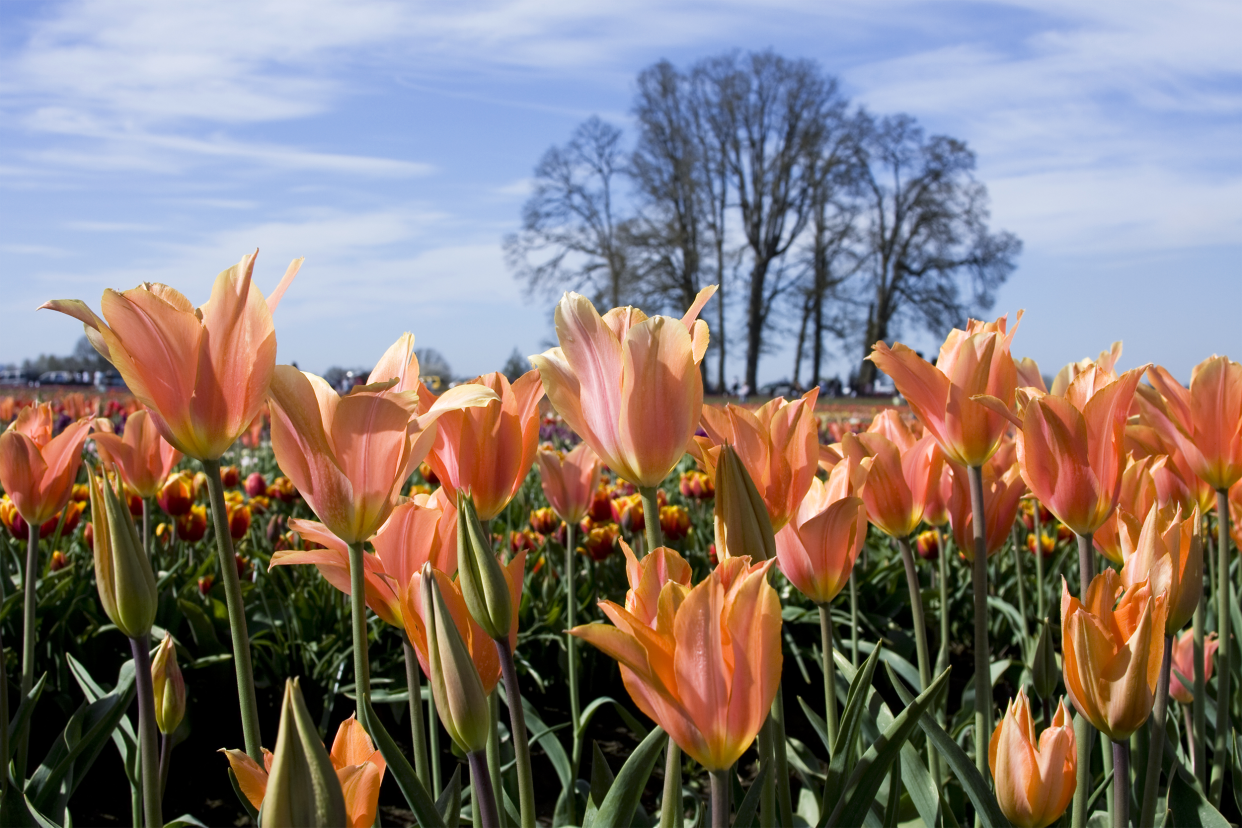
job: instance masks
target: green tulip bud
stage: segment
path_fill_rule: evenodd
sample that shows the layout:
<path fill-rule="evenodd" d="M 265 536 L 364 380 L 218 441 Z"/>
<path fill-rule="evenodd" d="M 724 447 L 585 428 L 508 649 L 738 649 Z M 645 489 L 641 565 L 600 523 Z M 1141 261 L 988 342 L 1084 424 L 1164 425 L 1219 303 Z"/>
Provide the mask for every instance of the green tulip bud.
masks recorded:
<path fill-rule="evenodd" d="M 755 562 L 776 558 L 774 533 L 766 505 L 744 465 L 731 445 L 726 444 L 721 446 L 716 468 L 714 517 L 715 521 L 715 542 L 717 553 L 722 560 L 726 557 L 749 556 Z"/>
<path fill-rule="evenodd" d="M 478 518 L 476 509 L 468 495 L 458 492 L 458 565 L 461 590 L 470 614 L 491 639 L 507 642 L 512 621 L 512 602 L 504 571 L 492 550 L 490 541 Z"/>
<path fill-rule="evenodd" d="M 1056 689 L 1058 679 L 1061 672 L 1057 662 L 1051 625 L 1045 620 L 1036 646 L 1031 670 L 1035 692 L 1042 699 L 1049 699 Z"/>
<path fill-rule="evenodd" d="M 171 635 L 166 634 L 151 664 L 156 723 L 161 733 L 169 734 L 176 730 L 184 716 L 186 707 L 185 687 L 182 675 L 178 665 Z"/>
<path fill-rule="evenodd" d="M 260 815 L 260 828 L 337 828 L 348 824 L 347 811 L 339 777 L 305 704 L 298 681 L 287 679 L 276 746 Z"/>
<path fill-rule="evenodd" d="M 88 465 L 93 533 L 93 554 L 98 591 L 104 611 L 121 632 L 132 639 L 138 639 L 149 632 L 154 621 L 158 600 L 155 578 L 127 505 L 113 488 L 105 471 L 98 479 Z"/>
<path fill-rule="evenodd" d="M 429 563 L 424 565 L 421 572 L 421 594 L 431 682 L 437 710 L 444 726 L 456 744 L 467 754 L 485 750 L 490 728 L 489 709 L 477 669 L 444 600 L 436 575 Z"/>

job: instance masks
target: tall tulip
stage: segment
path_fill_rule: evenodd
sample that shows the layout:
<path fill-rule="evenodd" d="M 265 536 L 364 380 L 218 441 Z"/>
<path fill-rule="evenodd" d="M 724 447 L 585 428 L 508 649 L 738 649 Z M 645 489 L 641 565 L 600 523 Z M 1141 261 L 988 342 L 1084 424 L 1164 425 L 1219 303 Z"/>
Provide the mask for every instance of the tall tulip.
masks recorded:
<path fill-rule="evenodd" d="M 1049 727 L 1040 734 L 1037 742 L 1029 703 L 1024 690 L 1019 690 L 1018 696 L 1011 700 L 1005 713 L 992 735 L 989 744 L 989 764 L 996 783 L 997 801 L 1006 817 L 1018 828 L 1044 828 L 1057 820 L 1069 805 L 1076 787 L 1076 754 L 1075 735 L 1065 703 L 1061 701 Z"/>
<path fill-rule="evenodd" d="M 1001 469 L 989 462 L 982 471 L 985 521 L 984 537 L 986 554 L 990 557 L 1005 546 L 1016 518 L 1021 499 L 1027 491 L 1017 466 Z M 950 521 L 955 542 L 967 560 L 974 560 L 974 518 L 970 495 L 967 469 L 952 465 L 953 495 L 949 502 Z"/>
<path fill-rule="evenodd" d="M 1124 564 L 1125 558 L 1122 547 L 1121 526 L 1123 514 L 1133 521 L 1135 515 L 1144 516 L 1159 499 L 1153 469 L 1164 464 L 1168 459 L 1163 455 L 1139 457 L 1130 457 L 1121 476 L 1117 506 L 1093 534 L 1094 547 L 1107 559 L 1119 564 Z"/>
<path fill-rule="evenodd" d="M 146 410 L 140 410 L 126 418 L 124 436 L 114 434 L 111 419 L 97 418 L 94 439 L 102 461 L 106 465 L 116 464 L 125 483 L 142 498 L 143 534 L 144 547 L 150 555 L 149 539 L 150 501 L 157 495 L 164 480 L 183 455 L 163 438 Z"/>
<path fill-rule="evenodd" d="M 703 391 L 699 366 L 707 350 L 709 336 L 707 324 L 696 318 L 717 287 L 704 288 L 681 320 L 663 316 L 650 317 L 634 307 L 615 308 L 601 316 L 587 297 L 567 292 L 555 308 L 555 325 L 560 346 L 530 358 L 541 376 L 546 393 L 555 410 L 615 473 L 637 486 L 653 503 L 644 503 L 646 514 L 657 514 L 654 491 L 683 456 L 688 442 L 699 426 Z M 649 549 L 660 545 L 658 520 L 647 522 Z"/>
<path fill-rule="evenodd" d="M 1193 677 L 1195 673 L 1193 632 L 1187 629 L 1176 637 L 1172 653 L 1172 666 L 1170 686 L 1170 695 L 1183 704 L 1190 705 L 1193 701 Z M 1219 641 L 1216 633 L 1210 633 L 1205 638 L 1204 657 L 1201 668 L 1204 674 L 1205 680 L 1209 680 L 1212 674 L 1215 655 L 1219 646 Z M 1192 728 L 1187 731 L 1193 733 Z"/>

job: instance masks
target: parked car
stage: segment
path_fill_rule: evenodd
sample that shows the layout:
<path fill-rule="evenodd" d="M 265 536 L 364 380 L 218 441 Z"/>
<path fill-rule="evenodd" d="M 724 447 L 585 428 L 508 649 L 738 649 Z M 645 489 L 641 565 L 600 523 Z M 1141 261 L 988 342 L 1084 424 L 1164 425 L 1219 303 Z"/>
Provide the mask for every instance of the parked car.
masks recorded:
<path fill-rule="evenodd" d="M 0 386 L 27 386 L 27 379 L 23 372 L 17 369 L 5 369 L 0 371 Z"/>

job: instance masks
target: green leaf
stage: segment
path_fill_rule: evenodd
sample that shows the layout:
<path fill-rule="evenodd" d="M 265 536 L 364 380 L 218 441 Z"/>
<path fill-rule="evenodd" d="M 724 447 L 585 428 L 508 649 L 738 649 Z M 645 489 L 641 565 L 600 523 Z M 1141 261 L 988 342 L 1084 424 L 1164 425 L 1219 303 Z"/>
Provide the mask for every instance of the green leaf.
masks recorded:
<path fill-rule="evenodd" d="M 734 828 L 757 828 L 757 818 L 763 784 L 772 769 L 771 765 L 765 764 L 751 785 L 742 801 L 737 808 L 734 821 Z"/>
<path fill-rule="evenodd" d="M 199 604 L 185 599 L 178 599 L 178 607 L 190 625 L 193 638 L 198 648 L 208 654 L 220 653 L 224 648 L 220 642 L 211 619 Z"/>
<path fill-rule="evenodd" d="M 604 801 L 614 781 L 614 776 L 597 742 L 592 740 L 592 761 L 589 794 L 582 822 L 583 828 L 592 828 L 598 809 L 598 805 Z"/>
<path fill-rule="evenodd" d="M 988 784 L 979 773 L 973 762 L 961 748 L 937 722 L 931 712 L 919 715 L 918 723 L 940 756 L 944 758 L 974 806 L 984 828 L 1010 825 L 1002 813 Z M 909 690 L 902 683 L 894 681 L 893 685 L 903 702 L 909 705 L 913 698 Z M 949 811 L 946 803 L 943 811 Z"/>
<path fill-rule="evenodd" d="M 571 723 L 566 723 L 559 726 L 550 728 L 543 722 L 535 708 L 526 697 L 522 695 L 522 705 L 529 736 L 529 742 L 531 746 L 541 745 L 558 776 L 563 790 L 572 783 L 569 758 L 557 736 L 557 732 Z"/>
<path fill-rule="evenodd" d="M 622 767 L 608 793 L 601 804 L 595 817 L 595 824 L 602 826 L 616 826 L 631 825 L 639 800 L 654 767 L 656 760 L 668 740 L 665 732 L 657 727 L 642 741 Z"/>
<path fill-rule="evenodd" d="M 604 704 L 611 704 L 615 706 L 618 714 L 629 729 L 641 739 L 645 738 L 648 734 L 647 728 L 633 716 L 625 706 L 610 697 L 605 696 L 596 698 L 582 710 L 579 720 L 578 735 L 580 739 L 585 734 L 592 717 Z"/>
<path fill-rule="evenodd" d="M 163 828 L 208 828 L 208 826 L 190 814 L 185 814 L 178 817 L 171 822 L 167 823 Z"/>
<path fill-rule="evenodd" d="M 445 828 L 445 824 L 438 811 L 434 802 L 418 778 L 409 761 L 380 722 L 369 702 L 363 701 L 364 725 L 386 761 L 388 767 L 416 818 L 421 828 Z"/>
<path fill-rule="evenodd" d="M 882 647 L 876 647 L 852 679 L 836 741 L 833 747 L 822 798 L 823 806 L 840 801 L 846 790 L 845 785 L 847 765 L 851 757 L 852 747 L 857 739 L 876 667 L 881 656 Z"/>
<path fill-rule="evenodd" d="M 886 828 L 897 828 L 902 787 L 901 768 L 901 762 L 894 762 L 891 766 L 889 773 L 889 787 L 883 822 Z"/>
<path fill-rule="evenodd" d="M 445 825 L 456 825 L 459 820 L 461 795 L 461 765 L 457 764 L 452 777 L 438 797 L 435 804 L 436 809 Z"/>
<path fill-rule="evenodd" d="M 832 756 L 832 746 L 828 736 L 826 723 L 805 701 L 800 695 L 797 699 L 801 709 L 824 746 L 829 756 Z"/>
<path fill-rule="evenodd" d="M 31 718 L 33 711 L 46 684 L 47 675 L 45 672 L 35 684 L 25 698 L 23 698 L 8 725 L 8 738 L 9 756 L 4 757 L 4 765 L 7 766 L 17 745 L 17 735 Z"/>
<path fill-rule="evenodd" d="M 1168 797 L 1168 808 L 1172 815 L 1172 823 L 1180 828 L 1227 828 L 1230 824 L 1208 801 L 1194 778 L 1181 766 L 1175 769 L 1170 785 Z"/>

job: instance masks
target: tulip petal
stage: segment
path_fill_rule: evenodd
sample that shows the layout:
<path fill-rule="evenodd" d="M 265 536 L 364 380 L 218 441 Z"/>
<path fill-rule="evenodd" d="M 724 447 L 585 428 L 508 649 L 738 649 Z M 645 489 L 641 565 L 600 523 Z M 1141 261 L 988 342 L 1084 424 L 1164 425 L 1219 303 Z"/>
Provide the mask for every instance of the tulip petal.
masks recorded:
<path fill-rule="evenodd" d="M 222 749 L 238 782 L 238 786 L 247 799 L 255 809 L 261 808 L 265 797 L 268 779 L 268 771 L 262 768 L 242 750 L 230 749 Z"/>

